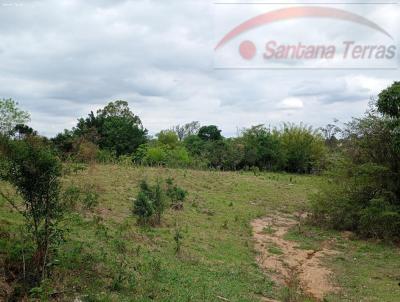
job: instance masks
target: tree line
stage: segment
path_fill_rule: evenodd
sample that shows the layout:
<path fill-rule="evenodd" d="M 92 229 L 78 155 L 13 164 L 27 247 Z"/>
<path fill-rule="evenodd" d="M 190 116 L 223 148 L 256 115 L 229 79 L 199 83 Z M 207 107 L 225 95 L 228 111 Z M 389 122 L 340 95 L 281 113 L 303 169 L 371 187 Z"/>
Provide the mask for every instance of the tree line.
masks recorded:
<path fill-rule="evenodd" d="M 326 162 L 327 149 L 324 138 L 321 132 L 305 125 L 284 124 L 279 128 L 269 128 L 264 125 L 257 125 L 241 131 L 239 136 L 234 138 L 224 138 L 216 125 L 201 125 L 196 121 L 181 125 L 174 126 L 169 129 L 161 131 L 153 137 L 148 134 L 139 117 L 132 112 L 125 101 L 114 101 L 95 113 L 91 112 L 86 118 L 80 118 L 76 126 L 57 135 L 51 141 L 61 158 L 68 160 L 87 162 L 114 162 L 121 158 L 129 162 L 144 165 L 177 167 L 210 168 L 224 170 L 252 169 L 306 173 L 322 170 Z"/>

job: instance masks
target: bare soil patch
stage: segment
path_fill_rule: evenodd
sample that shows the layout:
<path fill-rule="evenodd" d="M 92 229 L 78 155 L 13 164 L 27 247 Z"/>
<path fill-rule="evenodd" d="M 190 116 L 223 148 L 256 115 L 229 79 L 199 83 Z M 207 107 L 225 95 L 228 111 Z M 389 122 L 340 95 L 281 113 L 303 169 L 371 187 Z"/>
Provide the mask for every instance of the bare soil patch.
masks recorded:
<path fill-rule="evenodd" d="M 295 219 L 278 215 L 272 215 L 264 218 L 257 219 L 252 222 L 253 234 L 255 241 L 255 248 L 258 253 L 257 261 L 262 268 L 272 274 L 273 279 L 278 283 L 290 287 L 296 282 L 304 294 L 320 301 L 329 293 L 338 291 L 332 280 L 332 272 L 322 264 L 322 259 L 338 253 L 331 249 L 331 242 L 327 241 L 322 244 L 320 250 L 308 250 L 300 249 L 298 243 L 283 239 L 288 230 L 297 225 L 298 223 Z"/>

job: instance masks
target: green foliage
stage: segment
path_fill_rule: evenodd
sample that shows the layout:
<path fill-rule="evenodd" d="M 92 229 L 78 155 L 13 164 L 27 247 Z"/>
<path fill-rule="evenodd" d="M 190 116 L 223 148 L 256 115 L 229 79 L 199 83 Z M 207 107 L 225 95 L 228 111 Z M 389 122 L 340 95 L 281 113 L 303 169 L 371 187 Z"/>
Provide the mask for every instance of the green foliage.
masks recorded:
<path fill-rule="evenodd" d="M 171 178 L 166 179 L 166 187 L 163 186 L 163 182 L 158 178 L 155 185 L 150 185 L 144 179 L 140 183 L 140 189 L 136 199 L 134 201 L 133 212 L 138 218 L 138 222 L 141 224 L 160 224 L 162 215 L 166 208 L 166 197 L 170 200 L 171 207 L 175 209 L 182 209 L 184 201 L 188 192 L 177 186 Z"/>
<path fill-rule="evenodd" d="M 134 202 L 133 213 L 133 214 L 137 216 L 139 224 L 146 224 L 150 222 L 150 220 L 154 213 L 154 206 L 151 200 L 146 192 L 140 191 L 137 196 L 137 197 Z"/>
<path fill-rule="evenodd" d="M 185 147 L 190 153 L 191 154 L 195 156 L 201 156 L 203 152 L 204 148 L 204 142 L 199 136 L 195 135 L 189 135 L 191 136 L 187 136 L 184 140 L 184 145 Z"/>
<path fill-rule="evenodd" d="M 164 130 L 157 134 L 158 142 L 163 145 L 164 145 L 169 148 L 175 148 L 178 144 L 179 140 L 177 135 L 174 131 L 170 130 Z"/>
<path fill-rule="evenodd" d="M 243 165 L 248 166 L 256 166 L 262 169 L 273 170 L 283 169 L 284 168 L 283 164 L 285 160 L 279 135 L 277 131 L 272 131 L 263 125 L 258 125 L 244 130 L 240 139 L 244 149 L 244 156 Z"/>
<path fill-rule="evenodd" d="M 133 213 L 138 216 L 139 222 L 141 224 L 146 224 L 151 223 L 160 224 L 162 215 L 165 209 L 165 193 L 163 189 L 161 180 L 157 180 L 156 184 L 154 186 L 150 186 L 145 180 L 142 180 L 140 184 L 140 190 L 134 203 L 134 208 Z"/>
<path fill-rule="evenodd" d="M 210 126 L 204 126 L 199 129 L 198 134 L 197 134 L 199 138 L 205 141 L 211 141 L 220 140 L 223 138 L 221 134 L 221 130 L 219 130 L 217 126 L 213 125 L 208 125 Z"/>
<path fill-rule="evenodd" d="M 379 111 L 379 112 L 392 118 L 400 118 L 400 82 L 394 82 L 391 86 L 384 90 L 379 94 L 379 97 L 377 103 L 377 107 Z"/>
<path fill-rule="evenodd" d="M 384 238 L 392 240 L 400 238 L 400 156 L 398 145 L 396 128 L 399 121 L 392 113 L 390 118 L 380 115 L 372 108 L 365 118 L 355 119 L 349 123 L 343 133 L 343 160 L 337 160 L 330 173 L 330 183 L 326 185 L 314 199 L 313 204 L 313 210 L 314 220 L 320 224 L 324 224 L 337 229 L 352 230 L 366 237 Z M 380 94 L 378 105 L 383 113 L 388 114 L 386 100 L 391 104 L 396 96 L 386 99 L 388 93 L 395 93 L 397 89 L 393 86 Z"/>
<path fill-rule="evenodd" d="M 292 124 L 284 124 L 283 128 L 279 135 L 282 151 L 284 155 L 284 170 L 289 172 L 304 173 L 309 173 L 314 170 L 320 170 L 323 166 L 326 153 L 326 150 L 323 138 L 315 131 L 310 127 L 305 126 L 301 124 L 299 126 Z"/>
<path fill-rule="evenodd" d="M 95 161 L 97 157 L 99 151 L 99 147 L 95 144 L 83 138 L 74 142 L 75 146 L 74 145 L 75 153 L 74 157 L 77 162 L 86 163 L 90 163 Z"/>
<path fill-rule="evenodd" d="M 117 157 L 115 153 L 115 152 L 105 149 L 103 150 L 98 150 L 96 156 L 96 162 L 106 164 L 112 164 L 117 162 Z"/>
<path fill-rule="evenodd" d="M 99 195 L 98 188 L 93 184 L 85 184 L 82 186 L 77 186 L 73 184 L 66 188 L 63 192 L 61 196 L 62 203 L 64 208 L 69 211 L 81 210 L 84 211 L 92 211 L 98 205 L 99 201 L 100 193 Z"/>
<path fill-rule="evenodd" d="M 183 208 L 184 202 L 187 196 L 188 192 L 181 188 L 177 186 L 172 178 L 168 178 L 166 181 L 167 185 L 166 194 L 167 196 L 170 200 L 172 208 L 177 209 L 179 210 Z"/>
<path fill-rule="evenodd" d="M 159 224 L 161 223 L 161 217 L 165 209 L 165 193 L 162 187 L 162 184 L 160 179 L 158 179 L 152 191 L 153 203 L 155 211 L 156 217 L 156 223 Z"/>
<path fill-rule="evenodd" d="M 145 155 L 143 159 L 143 162 L 150 165 L 165 165 L 167 161 L 167 149 L 162 146 L 157 146 L 155 147 L 149 147 L 147 150 Z"/>
<path fill-rule="evenodd" d="M 11 99 L 0 99 L 0 134 L 10 136 L 8 135 L 12 135 L 15 128 L 18 124 L 24 124 L 30 121 L 30 116 L 27 112 L 23 111 L 18 108 L 18 103 Z"/>
<path fill-rule="evenodd" d="M 8 164 L 6 168 L 3 172 L 2 179 L 13 185 L 18 193 L 22 200 L 8 196 L 4 193 L 0 193 L 12 206 L 16 210 L 24 217 L 27 233 L 32 236 L 35 247 L 35 251 L 32 257 L 33 266 L 35 270 L 35 279 L 31 281 L 36 283 L 48 276 L 49 265 L 56 252 L 56 248 L 61 239 L 61 232 L 58 227 L 58 223 L 63 215 L 63 208 L 60 202 L 60 188 L 61 164 L 58 158 L 54 154 L 51 148 L 42 141 L 39 137 L 30 136 L 23 140 L 3 141 L 2 154 L 7 158 Z"/>
<path fill-rule="evenodd" d="M 74 144 L 83 140 L 87 141 L 97 146 L 102 150 L 107 150 L 116 156 L 129 155 L 136 151 L 138 147 L 147 141 L 147 130 L 143 128 L 140 118 L 133 113 L 129 108 L 128 103 L 124 101 L 115 101 L 110 103 L 102 109 L 98 110 L 96 115 L 92 112 L 85 118 L 79 119 L 76 127 L 71 131 L 65 130 L 64 133 L 59 134 L 52 140 L 56 147 L 62 154 L 66 154 L 71 153 L 75 155 L 78 151 Z"/>
<path fill-rule="evenodd" d="M 134 161 L 142 164 L 154 166 L 184 167 L 188 166 L 191 161 L 189 154 L 185 147 L 179 142 L 177 137 L 175 133 L 171 131 L 163 131 L 158 134 L 158 141 L 152 141 L 151 143 L 140 146 L 134 156 Z"/>

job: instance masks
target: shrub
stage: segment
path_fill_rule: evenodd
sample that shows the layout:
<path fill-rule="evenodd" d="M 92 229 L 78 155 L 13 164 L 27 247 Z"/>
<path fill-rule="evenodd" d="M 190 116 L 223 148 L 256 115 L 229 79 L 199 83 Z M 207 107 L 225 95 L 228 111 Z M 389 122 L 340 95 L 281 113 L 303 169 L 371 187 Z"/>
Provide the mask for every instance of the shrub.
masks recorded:
<path fill-rule="evenodd" d="M 373 106 L 365 117 L 354 120 L 346 125 L 343 135 L 342 143 L 343 147 L 343 158 L 335 163 L 329 176 L 329 182 L 313 200 L 312 207 L 314 221 L 337 229 L 354 231 L 363 236 L 396 240 L 400 239 L 400 154 L 398 146 L 400 118 L 398 114 L 400 83 L 394 83 L 391 88 L 384 90 L 380 95 L 377 103 L 378 111 Z"/>
<path fill-rule="evenodd" d="M 167 156 L 167 152 L 164 147 L 159 146 L 161 147 L 152 147 L 148 148 L 145 156 L 144 161 L 146 164 L 153 165 L 164 165 L 166 164 Z"/>
<path fill-rule="evenodd" d="M 175 148 L 167 151 L 167 155 L 166 160 L 168 166 L 175 167 L 185 167 L 189 165 L 190 163 L 190 157 L 188 152 L 187 151 L 184 147 L 177 147 Z"/>
<path fill-rule="evenodd" d="M 150 220 L 154 213 L 154 207 L 153 203 L 149 197 L 145 192 L 141 191 L 140 191 L 137 196 L 137 197 L 134 202 L 133 214 L 137 216 L 139 224 L 146 224 L 150 222 Z"/>
<path fill-rule="evenodd" d="M 95 144 L 91 142 L 84 139 L 80 139 L 76 144 L 76 148 L 75 146 L 76 152 L 75 157 L 78 162 L 89 163 L 94 162 L 96 159 L 99 149 L 99 147 Z"/>
<path fill-rule="evenodd" d="M 26 232 L 32 236 L 35 247 L 35 251 L 31 258 L 32 263 L 34 270 L 34 280 L 30 280 L 36 284 L 47 276 L 52 258 L 56 252 L 56 247 L 61 239 L 61 232 L 58 227 L 58 223 L 63 215 L 63 208 L 60 202 L 60 183 L 59 179 L 62 167 L 60 161 L 55 155 L 50 147 L 43 142 L 43 140 L 37 137 L 27 137 L 26 139 L 17 141 L 3 141 L 2 152 L 8 160 L 7 168 L 3 172 L 2 179 L 13 185 L 21 198 L 21 203 L 3 193 L 0 194 L 25 218 Z"/>
<path fill-rule="evenodd" d="M 319 170 L 322 168 L 327 152 L 323 137 L 316 131 L 309 127 L 303 125 L 285 124 L 279 135 L 284 158 L 284 163 L 282 167 L 285 170 L 289 172 L 302 173 L 309 173 L 315 170 Z"/>
<path fill-rule="evenodd" d="M 86 184 L 83 188 L 73 185 L 67 187 L 64 191 L 62 195 L 62 200 L 64 208 L 68 210 L 72 210 L 77 208 L 79 205 L 81 209 L 88 210 L 92 211 L 99 203 L 99 194 L 97 191 L 95 186 Z"/>
<path fill-rule="evenodd" d="M 98 150 L 96 156 L 96 161 L 99 163 L 108 164 L 112 164 L 116 162 L 117 160 L 115 152 L 105 149 L 103 150 Z"/>
<path fill-rule="evenodd" d="M 167 184 L 166 196 L 170 199 L 171 203 L 171 207 L 175 209 L 181 209 L 183 208 L 184 200 L 185 200 L 187 195 L 187 191 L 177 186 L 174 182 L 172 178 L 168 178 L 166 182 Z"/>
<path fill-rule="evenodd" d="M 163 213 L 165 209 L 165 193 L 163 190 L 162 185 L 160 180 L 158 179 L 155 186 L 154 186 L 152 190 L 153 200 L 154 210 L 155 208 L 156 222 L 158 224 L 160 224 L 161 220 L 161 216 Z"/>
<path fill-rule="evenodd" d="M 156 184 L 154 186 L 150 186 L 146 181 L 142 180 L 140 184 L 140 190 L 136 199 L 134 203 L 134 209 L 133 213 L 138 216 L 140 224 L 147 224 L 151 222 L 156 224 L 160 224 L 161 220 L 161 216 L 165 209 L 165 193 L 163 189 L 161 180 L 157 180 Z"/>

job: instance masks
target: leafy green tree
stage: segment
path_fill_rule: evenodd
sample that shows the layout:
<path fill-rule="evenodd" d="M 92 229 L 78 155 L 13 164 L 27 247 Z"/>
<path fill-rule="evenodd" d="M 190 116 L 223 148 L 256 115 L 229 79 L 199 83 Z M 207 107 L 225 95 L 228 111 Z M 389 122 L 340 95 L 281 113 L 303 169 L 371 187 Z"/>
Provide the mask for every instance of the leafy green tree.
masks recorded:
<path fill-rule="evenodd" d="M 373 106 L 366 116 L 352 120 L 346 127 L 342 133 L 343 157 L 336 161 L 329 174 L 329 181 L 313 199 L 313 217 L 316 222 L 338 229 L 351 230 L 366 237 L 384 238 L 392 240 L 400 239 L 400 151 L 398 143 L 398 134 L 399 120 L 397 108 L 400 94 L 398 83 L 394 84 L 380 94 L 376 104 L 377 110 Z"/>
<path fill-rule="evenodd" d="M 37 249 L 31 259 L 32 265 L 34 269 L 32 278 L 32 282 L 36 284 L 41 280 L 47 276 L 51 261 L 56 252 L 56 248 L 61 239 L 61 233 L 58 224 L 63 214 L 63 208 L 60 202 L 60 189 L 61 163 L 52 150 L 40 137 L 34 136 L 29 136 L 22 140 L 2 140 L 1 154 L 6 158 L 7 162 L 6 166 L 1 174 L 1 179 L 8 182 L 14 186 L 22 199 L 22 202 L 9 196 L 3 192 L 1 194 L 12 206 L 16 210 L 25 218 L 27 232 L 31 235 Z"/>
<path fill-rule="evenodd" d="M 379 94 L 379 97 L 377 103 L 377 107 L 379 112 L 389 117 L 394 118 L 400 118 L 400 82 L 394 82 L 391 86 L 384 90 Z"/>
<path fill-rule="evenodd" d="M 174 131 L 170 130 L 164 130 L 157 134 L 158 141 L 159 143 L 168 147 L 172 149 L 178 146 L 179 140 L 177 135 Z"/>
<path fill-rule="evenodd" d="M 303 125 L 285 124 L 280 134 L 280 139 L 285 158 L 285 163 L 284 168 L 289 172 L 304 173 L 308 173 L 315 169 L 319 171 L 323 166 L 326 154 L 326 150 L 323 138 L 318 132 L 309 127 Z"/>
<path fill-rule="evenodd" d="M 14 137 L 18 139 L 22 139 L 27 137 L 28 136 L 38 136 L 37 131 L 36 131 L 32 128 L 26 125 L 22 124 L 17 124 L 14 128 Z"/>
<path fill-rule="evenodd" d="M 28 112 L 23 111 L 18 108 L 18 103 L 11 99 L 0 99 L 0 134 L 7 135 L 12 135 L 16 125 L 20 124 L 24 124 L 30 121 L 30 116 Z"/>
<path fill-rule="evenodd" d="M 147 131 L 133 122 L 133 120 L 130 120 L 124 117 L 112 117 L 112 116 L 105 119 L 100 133 L 101 133 L 99 144 L 100 148 L 115 151 L 117 156 L 131 154 L 142 144 L 146 142 L 146 135 Z"/>
<path fill-rule="evenodd" d="M 205 141 L 211 141 L 220 140 L 223 138 L 221 134 L 221 130 L 219 130 L 217 126 L 213 125 L 208 125 L 210 126 L 204 126 L 199 129 L 198 133 L 198 137 Z"/>
<path fill-rule="evenodd" d="M 130 110 L 127 101 L 120 101 L 111 102 L 102 109 L 98 110 L 96 114 L 92 112 L 85 118 L 79 119 L 76 127 L 71 131 L 65 130 L 64 133 L 58 135 L 52 140 L 61 153 L 76 152 L 73 148 L 74 142 L 83 138 L 87 141 L 99 146 L 100 149 L 109 151 L 116 154 L 116 156 L 129 155 L 135 152 L 139 146 L 147 142 L 147 131 L 143 126 L 139 117 Z"/>
<path fill-rule="evenodd" d="M 205 143 L 199 136 L 195 135 L 191 135 L 187 137 L 186 137 L 183 142 L 185 147 L 190 153 L 191 154 L 195 156 L 200 156 L 204 153 Z"/>
<path fill-rule="evenodd" d="M 52 138 L 51 140 L 56 149 L 60 154 L 61 156 L 65 158 L 72 154 L 74 151 L 74 144 L 77 138 L 74 133 L 73 131 L 67 130 L 65 128 L 64 132 L 57 134 L 56 137 Z"/>
<path fill-rule="evenodd" d="M 276 131 L 274 132 L 262 125 L 258 125 L 242 131 L 241 141 L 244 147 L 244 165 L 251 167 L 256 166 L 262 169 L 274 170 L 283 168 L 284 156 L 279 135 Z"/>

